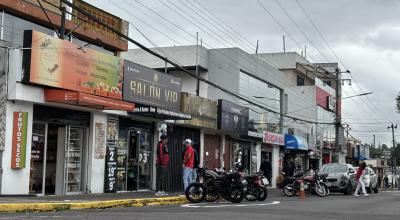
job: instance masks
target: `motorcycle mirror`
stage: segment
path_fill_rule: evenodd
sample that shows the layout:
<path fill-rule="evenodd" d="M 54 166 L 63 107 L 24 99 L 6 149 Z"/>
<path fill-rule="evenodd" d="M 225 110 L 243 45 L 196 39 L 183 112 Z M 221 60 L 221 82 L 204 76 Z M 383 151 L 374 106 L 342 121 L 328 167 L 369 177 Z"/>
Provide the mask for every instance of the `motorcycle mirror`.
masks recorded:
<path fill-rule="evenodd" d="M 209 156 L 208 150 L 205 154 L 207 155 L 205 156 Z"/>

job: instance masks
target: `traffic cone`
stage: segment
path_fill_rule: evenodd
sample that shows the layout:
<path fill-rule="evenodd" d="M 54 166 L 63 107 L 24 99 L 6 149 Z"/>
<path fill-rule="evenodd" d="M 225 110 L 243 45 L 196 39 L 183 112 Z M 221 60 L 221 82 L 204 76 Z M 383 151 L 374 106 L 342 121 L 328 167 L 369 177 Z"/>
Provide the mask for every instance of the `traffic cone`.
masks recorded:
<path fill-rule="evenodd" d="M 300 189 L 299 196 L 301 200 L 302 198 L 302 200 L 306 198 L 304 187 L 304 182 L 302 181 L 300 181 Z"/>

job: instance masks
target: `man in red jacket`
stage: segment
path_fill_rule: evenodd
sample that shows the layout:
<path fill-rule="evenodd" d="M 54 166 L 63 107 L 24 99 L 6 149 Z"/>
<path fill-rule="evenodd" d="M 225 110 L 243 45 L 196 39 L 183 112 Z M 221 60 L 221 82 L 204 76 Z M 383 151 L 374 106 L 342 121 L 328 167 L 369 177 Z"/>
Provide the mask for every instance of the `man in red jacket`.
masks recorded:
<path fill-rule="evenodd" d="M 166 181 L 167 169 L 169 162 L 169 153 L 167 144 L 168 140 L 167 136 L 165 135 L 161 135 L 160 139 L 161 139 L 159 143 L 158 142 L 157 153 L 157 189 L 156 196 L 164 196 L 169 195 L 165 192 L 166 188 Z"/>

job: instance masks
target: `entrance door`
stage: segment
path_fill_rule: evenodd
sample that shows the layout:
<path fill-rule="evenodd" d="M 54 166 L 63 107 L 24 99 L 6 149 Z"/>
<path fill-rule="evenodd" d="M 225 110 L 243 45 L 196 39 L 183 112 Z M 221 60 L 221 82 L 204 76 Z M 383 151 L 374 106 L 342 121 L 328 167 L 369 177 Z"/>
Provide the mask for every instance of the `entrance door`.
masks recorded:
<path fill-rule="evenodd" d="M 127 179 L 127 190 L 132 191 L 143 190 L 151 189 L 152 160 L 152 156 L 151 151 L 152 148 L 151 143 L 152 143 L 151 132 L 144 130 L 130 130 L 128 133 L 128 156 Z"/>
<path fill-rule="evenodd" d="M 85 133 L 85 129 L 81 127 L 76 127 L 60 124 L 52 124 L 37 122 L 33 122 L 33 131 L 31 151 L 31 168 L 29 189 L 31 194 L 48 195 L 61 195 L 65 194 L 78 193 L 82 192 L 82 188 L 83 184 L 82 179 L 82 154 L 86 138 Z"/>

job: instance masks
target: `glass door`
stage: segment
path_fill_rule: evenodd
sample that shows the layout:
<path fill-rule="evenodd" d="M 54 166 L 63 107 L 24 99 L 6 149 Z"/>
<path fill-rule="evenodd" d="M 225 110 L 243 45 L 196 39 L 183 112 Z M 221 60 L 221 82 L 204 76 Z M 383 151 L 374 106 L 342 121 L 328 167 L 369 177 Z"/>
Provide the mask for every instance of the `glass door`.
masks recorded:
<path fill-rule="evenodd" d="M 138 163 L 138 188 L 139 190 L 148 189 L 152 188 L 151 187 L 151 183 L 152 165 L 152 150 L 151 141 L 152 143 L 151 133 L 146 131 L 141 131 L 138 135 Z"/>
<path fill-rule="evenodd" d="M 32 134 L 31 157 L 31 163 L 29 187 L 29 194 L 44 194 L 45 178 L 45 172 L 44 172 L 46 165 L 46 159 L 45 161 L 46 155 L 45 156 L 46 148 L 47 124 L 43 123 L 35 122 L 33 124 Z"/>
<path fill-rule="evenodd" d="M 66 193 L 78 193 L 82 191 L 82 152 L 84 141 L 84 128 L 67 126 L 67 133 L 65 155 L 65 177 L 64 175 Z"/>

